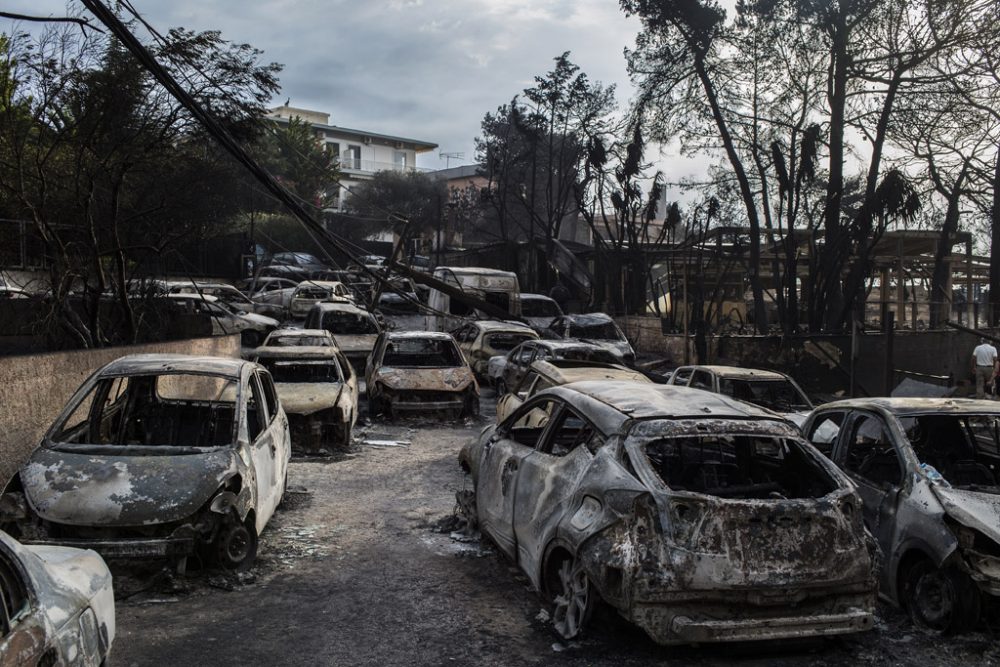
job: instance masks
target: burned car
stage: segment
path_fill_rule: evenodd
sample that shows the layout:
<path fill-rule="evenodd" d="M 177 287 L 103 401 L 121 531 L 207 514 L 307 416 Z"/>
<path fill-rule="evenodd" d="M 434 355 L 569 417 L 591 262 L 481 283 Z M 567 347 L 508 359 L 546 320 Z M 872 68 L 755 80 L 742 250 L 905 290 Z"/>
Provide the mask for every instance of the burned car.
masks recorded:
<path fill-rule="evenodd" d="M 366 384 L 370 416 L 382 414 L 391 419 L 401 413 L 414 411 L 427 412 L 433 411 L 450 412 L 457 416 L 476 416 L 479 411 L 479 388 L 471 369 L 451 335 L 439 332 L 386 332 L 380 335 L 368 363 L 366 370 Z"/>
<path fill-rule="evenodd" d="M 603 347 L 616 356 L 619 362 L 629 366 L 634 365 L 636 356 L 634 350 L 625 335 L 618 326 L 614 319 L 604 313 L 597 312 L 585 314 L 570 314 L 555 318 L 548 327 L 548 331 L 563 339 L 577 339 Z"/>
<path fill-rule="evenodd" d="M 337 347 L 332 335 L 328 331 L 320 329 L 303 329 L 283 328 L 273 331 L 263 342 L 261 347 Z"/>
<path fill-rule="evenodd" d="M 505 355 L 518 345 L 526 341 L 538 339 L 538 334 L 528 326 L 515 322 L 482 320 L 468 323 L 451 332 L 465 355 L 478 379 L 482 381 L 487 375 L 489 360 L 495 356 Z"/>
<path fill-rule="evenodd" d="M 860 498 L 847 476 L 803 439 L 794 425 L 775 414 L 719 395 L 691 389 L 630 382 L 579 382 L 543 391 L 524 403 L 499 425 L 488 427 L 460 452 L 460 465 L 471 475 L 472 489 L 457 494 L 460 508 L 503 553 L 513 559 L 552 604 L 555 630 L 565 639 L 579 635 L 599 598 L 662 644 L 738 641 L 852 633 L 872 628 L 875 605 L 876 547 L 861 521 Z"/>
<path fill-rule="evenodd" d="M 531 364 L 537 361 L 556 359 L 595 361 L 606 363 L 619 363 L 619 359 L 605 348 L 589 343 L 573 340 L 529 340 L 517 346 L 505 356 L 502 365 L 497 357 L 491 358 L 489 372 L 494 381 L 498 396 L 505 394 L 511 389 L 519 386 L 524 377 L 528 374 Z"/>
<path fill-rule="evenodd" d="M 864 503 L 864 520 L 884 551 L 880 593 L 908 613 L 916 624 L 944 633 L 956 633 L 975 628 L 987 604 L 995 606 L 1000 592 L 1000 405 L 993 402 L 962 399 L 896 398 L 871 398 L 839 401 L 823 405 L 811 414 L 803 430 L 812 443 L 831 457 L 857 484 Z"/>
<path fill-rule="evenodd" d="M 294 319 L 304 318 L 315 304 L 326 301 L 348 303 L 352 301 L 352 296 L 349 290 L 345 285 L 338 281 L 308 280 L 300 283 L 293 292 L 289 301 L 288 310 L 290 317 Z"/>
<path fill-rule="evenodd" d="M 333 336 L 337 346 L 345 355 L 359 374 L 364 373 L 366 363 L 383 328 L 376 317 L 370 312 L 351 303 L 318 303 L 310 310 L 305 322 L 305 329 L 324 329 Z"/>
<path fill-rule="evenodd" d="M 255 360 L 270 371 L 283 409 L 288 418 L 292 449 L 316 453 L 327 444 L 343 449 L 349 448 L 353 428 L 357 420 L 358 400 L 358 384 L 356 376 L 348 361 L 336 347 L 325 346 L 309 347 L 296 346 L 284 347 L 271 346 L 259 348 L 255 351 Z"/>
<path fill-rule="evenodd" d="M 77 390 L 29 458 L 7 486 L 0 502 L 2 527 L 25 543 L 91 548 L 106 558 L 161 558 L 171 560 L 182 571 L 192 555 L 203 562 L 228 569 L 248 568 L 256 556 L 257 538 L 270 519 L 285 490 L 289 451 L 288 423 L 269 372 L 257 364 L 236 359 L 161 354 L 124 356 L 99 369 Z"/>
<path fill-rule="evenodd" d="M 766 408 L 784 415 L 798 426 L 802 426 L 813 406 L 806 394 L 790 376 L 776 371 L 717 365 L 702 365 L 698 366 L 683 366 L 676 369 L 670 377 L 666 384 L 691 387 L 719 393 Z"/>
<path fill-rule="evenodd" d="M 1 665 L 78 665 L 82 667 L 105 665 L 115 636 L 115 609 L 111 574 L 100 556 L 91 551 L 51 546 L 24 546 L 0 530 L 0 660 Z"/>
<path fill-rule="evenodd" d="M 526 400 L 548 388 L 580 381 L 617 380 L 650 383 L 650 379 L 640 372 L 621 365 L 594 361 L 561 360 L 533 361 L 528 373 L 522 380 L 520 385 L 497 400 L 497 423 L 503 421 L 509 414 Z"/>

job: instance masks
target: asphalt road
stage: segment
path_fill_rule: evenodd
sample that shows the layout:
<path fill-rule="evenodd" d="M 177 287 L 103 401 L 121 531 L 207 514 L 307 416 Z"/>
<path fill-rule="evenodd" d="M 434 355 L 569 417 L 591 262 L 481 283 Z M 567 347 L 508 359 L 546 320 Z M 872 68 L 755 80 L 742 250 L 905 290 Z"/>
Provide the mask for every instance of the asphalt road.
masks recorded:
<path fill-rule="evenodd" d="M 493 416 L 486 414 L 480 422 L 454 423 L 430 422 L 362 427 L 355 439 L 395 440 L 406 446 L 375 447 L 359 443 L 354 453 L 336 460 L 292 461 L 289 483 L 293 491 L 262 537 L 257 565 L 244 577 L 195 572 L 183 577 L 118 576 L 118 636 L 112 654 L 112 665 L 537 665 L 547 664 L 624 665 L 994 665 L 1000 663 L 1000 643 L 986 633 L 942 640 L 914 630 L 900 614 L 884 608 L 876 629 L 862 636 L 824 641 L 744 646 L 661 648 L 624 622 L 606 614 L 596 617 L 588 637 L 569 644 L 558 642 L 544 618 L 542 601 L 515 567 L 477 540 L 449 534 L 455 493 L 464 483 L 456 462 L 459 448 Z M 484 412 L 490 412 L 492 401 L 484 396 Z"/>

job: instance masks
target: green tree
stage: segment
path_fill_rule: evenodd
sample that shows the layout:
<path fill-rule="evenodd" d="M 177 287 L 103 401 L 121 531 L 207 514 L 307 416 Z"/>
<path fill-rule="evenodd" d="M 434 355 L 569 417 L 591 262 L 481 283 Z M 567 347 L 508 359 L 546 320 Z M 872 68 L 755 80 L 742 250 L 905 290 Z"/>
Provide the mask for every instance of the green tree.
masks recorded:
<path fill-rule="evenodd" d="M 139 325 L 127 295 L 130 278 L 182 242 L 203 238 L 233 219 L 239 199 L 235 164 L 219 154 L 194 120 L 161 87 L 109 37 L 85 35 L 63 28 L 50 28 L 36 38 L 21 34 L 11 36 L 6 54 L 5 94 L 0 101 L 0 205 L 9 215 L 30 221 L 44 245 L 52 297 L 44 325 L 49 333 L 67 332 L 76 345 L 89 347 L 136 340 Z M 193 89 L 239 137 L 250 138 L 265 102 L 277 88 L 277 64 L 260 65 L 260 52 L 249 46 L 229 44 L 215 32 L 171 31 L 154 53 L 172 69 L 183 68 L 199 73 L 186 78 Z M 107 318 L 104 294 L 116 294 L 115 318 Z"/>

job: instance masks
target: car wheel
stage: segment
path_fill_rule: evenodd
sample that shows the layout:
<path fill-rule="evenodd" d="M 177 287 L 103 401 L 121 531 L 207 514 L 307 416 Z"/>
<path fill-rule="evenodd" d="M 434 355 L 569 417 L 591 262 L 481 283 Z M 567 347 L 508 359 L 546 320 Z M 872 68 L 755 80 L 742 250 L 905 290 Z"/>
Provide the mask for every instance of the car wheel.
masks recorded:
<path fill-rule="evenodd" d="M 214 544 L 216 562 L 222 569 L 241 572 L 248 570 L 255 561 L 258 544 L 258 538 L 256 531 L 249 518 L 246 522 L 240 522 L 235 514 L 231 514 L 223 521 Z"/>
<path fill-rule="evenodd" d="M 563 639 L 569 640 L 578 637 L 583 630 L 592 615 L 596 600 L 597 594 L 593 589 L 581 564 L 573 557 L 562 560 L 556 573 L 552 601 L 554 608 L 552 617 L 555 631 Z"/>
<path fill-rule="evenodd" d="M 981 603 L 979 591 L 969 576 L 951 567 L 938 569 L 928 559 L 921 559 L 907 570 L 903 586 L 903 602 L 914 624 L 945 634 L 957 634 L 973 629 L 979 619 Z"/>

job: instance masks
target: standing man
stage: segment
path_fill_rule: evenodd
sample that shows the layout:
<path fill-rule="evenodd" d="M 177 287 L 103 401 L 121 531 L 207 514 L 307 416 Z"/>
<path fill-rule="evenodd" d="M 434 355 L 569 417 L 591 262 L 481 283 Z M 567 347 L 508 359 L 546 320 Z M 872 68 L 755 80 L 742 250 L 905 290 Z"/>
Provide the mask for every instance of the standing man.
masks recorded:
<path fill-rule="evenodd" d="M 998 360 L 998 353 L 996 348 L 992 345 L 988 343 L 986 338 L 980 338 L 980 344 L 973 351 L 972 355 L 973 371 L 975 376 L 976 390 L 976 399 L 985 399 L 985 386 L 992 381 Z"/>

